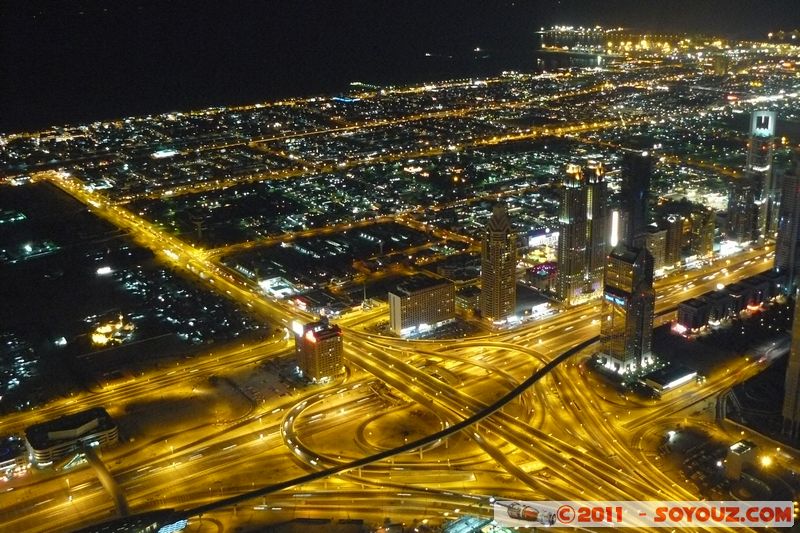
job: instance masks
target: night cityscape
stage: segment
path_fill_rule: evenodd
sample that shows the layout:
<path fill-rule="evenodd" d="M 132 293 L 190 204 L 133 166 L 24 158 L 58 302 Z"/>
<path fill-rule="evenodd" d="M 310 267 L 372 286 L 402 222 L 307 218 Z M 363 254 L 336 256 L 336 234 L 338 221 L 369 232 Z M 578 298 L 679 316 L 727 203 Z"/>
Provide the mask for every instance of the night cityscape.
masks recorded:
<path fill-rule="evenodd" d="M 800 526 L 800 194 L 800 12 L 792 1 L 683 2 L 661 7 L 640 2 L 450 2 L 273 2 L 189 3 L 32 0 L 0 10 L 0 129 L 0 532 L 506 533 L 544 528 L 794 531 Z M 714 516 L 720 509 L 742 511 L 740 518 Z"/>

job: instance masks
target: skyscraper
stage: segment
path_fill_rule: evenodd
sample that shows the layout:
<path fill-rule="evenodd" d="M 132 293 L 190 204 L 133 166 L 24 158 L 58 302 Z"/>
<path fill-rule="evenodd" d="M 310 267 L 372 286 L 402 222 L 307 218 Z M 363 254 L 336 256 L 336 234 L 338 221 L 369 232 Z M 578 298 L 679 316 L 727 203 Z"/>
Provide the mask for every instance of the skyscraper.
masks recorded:
<path fill-rule="evenodd" d="M 671 268 L 681 261 L 682 257 L 682 250 L 684 242 L 683 234 L 684 226 L 684 220 L 682 216 L 675 214 L 667 215 L 666 221 L 667 237 L 666 242 L 665 265 Z"/>
<path fill-rule="evenodd" d="M 625 155 L 623 162 L 622 206 L 627 216 L 627 222 L 622 240 L 610 253 L 605 264 L 601 322 L 599 362 L 607 368 L 622 374 L 638 372 L 652 361 L 651 345 L 655 297 L 653 287 L 653 258 L 646 246 L 649 188 L 653 165 L 652 158 L 647 154 L 630 153 Z"/>
<path fill-rule="evenodd" d="M 561 193 L 559 212 L 559 237 L 557 253 L 558 271 L 556 286 L 557 297 L 568 305 L 595 295 L 602 288 L 602 277 L 608 246 L 607 188 L 604 179 L 602 165 L 591 163 L 585 170 L 577 165 L 568 165 Z"/>
<path fill-rule="evenodd" d="M 783 420 L 783 433 L 796 442 L 800 439 L 800 305 L 796 305 L 794 315 L 791 338 L 791 347 L 785 379 L 785 392 L 782 410 Z M 800 295 L 796 295 L 795 301 L 800 300 Z"/>
<path fill-rule="evenodd" d="M 690 243 L 691 253 L 703 257 L 707 256 L 713 253 L 713 249 L 716 230 L 716 213 L 711 209 L 693 213 L 690 217 L 692 233 Z"/>
<path fill-rule="evenodd" d="M 783 177 L 782 182 L 781 202 L 779 212 L 779 221 L 776 242 L 774 267 L 777 272 L 785 274 L 789 291 L 794 292 L 798 285 L 798 276 L 800 276 L 800 172 L 798 168 L 800 164 L 800 152 L 795 152 L 791 166 Z"/>
<path fill-rule="evenodd" d="M 498 203 L 493 207 L 493 212 L 483 237 L 482 244 L 481 267 L 481 288 L 480 305 L 483 318 L 496 322 L 504 321 L 515 313 L 516 305 L 516 293 L 517 235 L 512 229 L 504 203 Z"/>
<path fill-rule="evenodd" d="M 605 180 L 604 169 L 601 163 L 590 162 L 585 169 L 587 195 L 588 239 L 588 262 L 587 269 L 590 291 L 595 292 L 602 289 L 603 273 L 608 253 L 611 248 L 609 244 L 611 227 L 607 184 Z"/>
<path fill-rule="evenodd" d="M 650 363 L 652 359 L 651 351 L 654 309 L 653 272 L 653 258 L 644 246 L 636 248 L 620 244 L 609 254 L 605 271 L 604 287 L 601 314 L 600 352 L 597 357 L 602 365 L 621 374 L 639 371 Z"/>
<path fill-rule="evenodd" d="M 655 271 L 663 269 L 666 263 L 667 245 L 667 241 L 668 233 L 666 229 L 660 229 L 652 225 L 648 230 L 645 235 L 646 248 L 653 258 L 653 267 Z"/>
<path fill-rule="evenodd" d="M 642 244 L 642 240 L 647 230 L 648 223 L 649 193 L 654 164 L 653 157 L 647 152 L 628 152 L 623 156 L 622 167 L 622 209 L 625 218 L 624 231 L 620 241 L 631 246 Z"/>
<path fill-rule="evenodd" d="M 729 185 L 728 208 L 728 229 L 727 233 L 728 239 L 741 243 L 756 241 L 759 237 L 759 222 L 760 204 L 758 203 L 762 193 L 762 184 L 758 177 L 747 173 L 744 177 L 734 178 Z"/>
<path fill-rule="evenodd" d="M 752 113 L 745 175 L 756 183 L 757 237 L 762 238 L 772 238 L 777 229 L 778 217 L 779 192 L 774 179 L 773 164 L 774 135 L 776 122 L 776 113 L 771 111 L 759 110 Z"/>

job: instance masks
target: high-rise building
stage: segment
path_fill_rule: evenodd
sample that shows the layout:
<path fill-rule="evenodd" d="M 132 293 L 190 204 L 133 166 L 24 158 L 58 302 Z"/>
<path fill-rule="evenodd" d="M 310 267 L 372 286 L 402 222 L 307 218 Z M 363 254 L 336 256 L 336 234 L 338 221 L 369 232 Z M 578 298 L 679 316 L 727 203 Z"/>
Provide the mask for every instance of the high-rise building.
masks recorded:
<path fill-rule="evenodd" d="M 776 113 L 771 111 L 759 110 L 752 113 L 745 175 L 756 182 L 757 234 L 758 238 L 773 238 L 777 229 L 778 217 L 779 193 L 774 178 L 773 165 L 774 135 L 776 123 Z"/>
<path fill-rule="evenodd" d="M 649 251 L 653 258 L 653 267 L 655 271 L 663 269 L 666 264 L 667 242 L 667 230 L 651 226 L 645 235 L 646 248 Z"/>
<path fill-rule="evenodd" d="M 604 286 L 601 314 L 600 353 L 597 360 L 606 367 L 621 374 L 635 373 L 647 367 L 652 361 L 651 349 L 655 298 L 653 288 L 653 259 L 645 247 L 636 248 L 620 244 L 609 254 L 605 271 Z"/>
<path fill-rule="evenodd" d="M 561 198 L 559 210 L 559 237 L 557 253 L 558 271 L 556 283 L 556 292 L 559 299 L 568 304 L 572 304 L 598 294 L 602 287 L 602 277 L 609 237 L 608 196 L 602 165 L 591 163 L 585 170 L 577 165 L 569 165 L 566 170 L 566 174 L 561 191 Z"/>
<path fill-rule="evenodd" d="M 649 190 L 653 167 L 653 159 L 647 152 L 641 153 L 627 153 L 623 158 L 622 208 L 626 215 L 625 231 L 620 243 L 608 255 L 604 271 L 603 294 L 601 314 L 600 352 L 597 360 L 606 367 L 621 374 L 638 373 L 653 361 L 651 350 L 655 297 L 653 288 L 654 260 L 647 247 L 649 208 Z"/>
<path fill-rule="evenodd" d="M 600 162 L 590 162 L 585 169 L 587 195 L 588 241 L 588 275 L 593 291 L 601 289 L 603 272 L 607 256 L 611 248 L 609 244 L 611 227 L 611 222 L 607 184 L 605 180 L 605 170 Z"/>
<path fill-rule="evenodd" d="M 788 291 L 793 292 L 797 287 L 800 274 L 800 169 L 800 152 L 795 152 L 791 166 L 782 179 L 782 186 L 779 222 L 776 241 L 774 269 L 785 275 Z"/>
<path fill-rule="evenodd" d="M 482 243 L 481 266 L 481 288 L 480 305 L 482 317 L 493 322 L 501 322 L 514 315 L 516 308 L 516 294 L 517 234 L 513 231 L 504 203 L 499 203 L 494 206 L 492 215 L 483 236 Z"/>
<path fill-rule="evenodd" d="M 800 306 L 796 303 L 791 337 L 791 346 L 788 365 L 785 378 L 785 392 L 782 410 L 783 420 L 783 433 L 790 437 L 794 442 L 800 441 Z M 800 299 L 800 293 L 795 298 L 796 302 Z"/>
<path fill-rule="evenodd" d="M 647 152 L 628 152 L 623 156 L 622 167 L 621 209 L 624 213 L 624 232 L 620 241 L 630 246 L 637 246 L 642 244 L 649 223 L 648 219 L 649 205 L 649 193 L 654 164 L 653 157 Z"/>
<path fill-rule="evenodd" d="M 341 329 L 337 326 L 329 323 L 327 318 L 303 325 L 297 322 L 293 323 L 293 328 L 295 335 L 295 352 L 298 366 L 304 376 L 315 382 L 337 376 L 342 370 L 342 353 L 343 349 Z"/>
<path fill-rule="evenodd" d="M 556 294 L 559 299 L 569 304 L 573 302 L 583 292 L 585 272 L 587 265 L 587 199 L 582 172 L 579 166 L 571 165 L 567 167 L 566 177 L 562 184 L 558 218 L 559 226 L 559 238 L 557 252 L 558 273 L 556 283 Z"/>
<path fill-rule="evenodd" d="M 713 249 L 716 230 L 716 214 L 713 210 L 694 211 L 690 216 L 691 230 L 690 247 L 691 255 L 696 255 L 701 257 L 705 257 L 713 253 Z"/>
<path fill-rule="evenodd" d="M 666 241 L 665 266 L 673 267 L 681 261 L 682 257 L 682 250 L 684 242 L 684 220 L 682 216 L 676 214 L 672 214 L 666 217 L 666 226 L 667 236 Z"/>
<path fill-rule="evenodd" d="M 760 235 L 759 226 L 760 200 L 762 192 L 762 184 L 758 177 L 749 174 L 742 177 L 733 179 L 729 185 L 728 208 L 728 229 L 727 233 L 728 239 L 741 243 L 757 241 Z"/>
<path fill-rule="evenodd" d="M 403 281 L 388 293 L 390 317 L 390 328 L 396 335 L 407 336 L 422 333 L 439 327 L 455 319 L 455 286 L 450 280 L 434 278 L 422 275 L 415 275 Z"/>

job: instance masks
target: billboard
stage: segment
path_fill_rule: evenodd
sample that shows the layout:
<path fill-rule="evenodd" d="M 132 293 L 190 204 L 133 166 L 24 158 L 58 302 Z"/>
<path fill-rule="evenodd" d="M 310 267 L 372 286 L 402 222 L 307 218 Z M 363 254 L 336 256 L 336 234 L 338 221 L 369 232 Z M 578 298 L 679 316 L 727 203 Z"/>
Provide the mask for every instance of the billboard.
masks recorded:
<path fill-rule="evenodd" d="M 773 137 L 775 132 L 776 117 L 776 113 L 773 111 L 758 110 L 753 112 L 751 118 L 751 126 L 750 131 L 751 135 L 755 137 L 768 138 Z"/>

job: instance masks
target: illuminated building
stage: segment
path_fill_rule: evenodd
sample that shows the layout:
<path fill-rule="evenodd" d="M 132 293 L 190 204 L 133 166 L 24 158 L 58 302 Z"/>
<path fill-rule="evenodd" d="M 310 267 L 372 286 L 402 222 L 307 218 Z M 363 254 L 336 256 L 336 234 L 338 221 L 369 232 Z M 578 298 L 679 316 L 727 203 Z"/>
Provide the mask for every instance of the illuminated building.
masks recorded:
<path fill-rule="evenodd" d="M 684 221 L 683 217 L 674 214 L 668 216 L 666 220 L 666 229 L 667 233 L 666 237 L 665 266 L 672 267 L 681 261 L 682 256 Z"/>
<path fill-rule="evenodd" d="M 728 201 L 728 239 L 741 243 L 756 241 L 759 236 L 759 208 L 758 200 L 761 196 L 762 185 L 757 176 L 747 175 L 740 178 L 734 178 L 730 185 Z"/>
<path fill-rule="evenodd" d="M 604 288 L 601 311 L 601 325 L 599 362 L 611 370 L 621 373 L 638 372 L 652 362 L 651 346 L 654 306 L 653 275 L 653 259 L 645 247 L 635 248 L 620 244 L 608 256 L 604 279 Z"/>
<path fill-rule="evenodd" d="M 93 408 L 31 426 L 25 430 L 26 445 L 33 462 L 40 466 L 45 466 L 87 446 L 103 446 L 115 444 L 118 440 L 118 428 L 104 408 Z"/>
<path fill-rule="evenodd" d="M 775 251 L 775 270 L 786 275 L 788 292 L 792 292 L 798 286 L 797 279 L 800 274 L 800 174 L 798 167 L 800 160 L 800 153 L 795 152 L 791 167 L 782 178 L 782 187 L 779 221 Z"/>
<path fill-rule="evenodd" d="M 745 175 L 755 182 L 755 200 L 757 212 L 757 234 L 759 238 L 773 237 L 777 227 L 778 215 L 779 193 L 774 180 L 773 164 L 774 136 L 776 121 L 776 113 L 769 111 L 759 110 L 752 113 Z"/>
<path fill-rule="evenodd" d="M 330 324 L 325 317 L 319 321 L 303 325 L 297 322 L 293 323 L 293 328 L 295 335 L 295 352 L 299 368 L 304 376 L 315 382 L 336 376 L 342 371 L 342 332 L 338 326 Z"/>
<path fill-rule="evenodd" d="M 713 253 L 713 249 L 716 229 L 716 213 L 710 210 L 699 212 L 695 212 L 690 215 L 691 228 L 690 247 L 691 254 L 701 257 L 707 256 Z"/>
<path fill-rule="evenodd" d="M 556 283 L 556 293 L 558 298 L 568 305 L 590 298 L 601 290 L 603 270 L 608 249 L 608 202 L 607 187 L 604 179 L 602 165 L 594 164 L 584 170 L 577 165 L 568 165 L 566 172 L 566 177 L 563 183 L 559 213 L 559 236 L 557 252 L 558 272 Z"/>
<path fill-rule="evenodd" d="M 475 286 L 468 286 L 460 289 L 455 295 L 455 305 L 458 310 L 471 313 L 480 308 L 480 296 L 481 290 Z"/>
<path fill-rule="evenodd" d="M 390 330 L 401 337 L 423 333 L 455 320 L 455 285 L 448 280 L 433 278 L 421 275 L 416 275 L 402 282 L 388 294 L 390 317 Z M 481 293 L 481 300 L 485 293 Z"/>
<path fill-rule="evenodd" d="M 742 474 L 743 468 L 754 463 L 756 453 L 755 450 L 758 447 L 752 441 L 742 440 L 735 443 L 729 447 L 725 462 L 726 478 L 730 480 L 739 480 Z"/>
<path fill-rule="evenodd" d="M 800 305 L 795 304 L 795 309 L 791 335 L 791 346 L 788 364 L 785 377 L 785 385 L 784 400 L 782 409 L 783 421 L 783 433 L 795 442 L 800 441 Z"/>
<path fill-rule="evenodd" d="M 666 264 L 667 240 L 667 230 L 661 230 L 654 227 L 650 227 L 645 235 L 645 240 L 647 249 L 653 257 L 653 267 L 655 271 L 663 269 Z"/>
<path fill-rule="evenodd" d="M 696 371 L 681 365 L 667 366 L 643 376 L 642 378 L 644 382 L 659 393 L 664 393 L 676 389 L 689 382 L 697 377 Z"/>
<path fill-rule="evenodd" d="M 481 288 L 480 305 L 482 317 L 494 322 L 501 322 L 514 315 L 516 306 L 516 265 L 517 261 L 516 250 L 517 245 L 516 241 L 517 237 L 510 224 L 505 204 L 499 203 L 494 206 L 492 215 L 486 229 L 482 240 L 481 263 Z"/>
<path fill-rule="evenodd" d="M 600 351 L 597 360 L 607 368 L 621 374 L 640 372 L 652 362 L 651 348 L 655 297 L 653 287 L 654 270 L 653 257 L 646 247 L 648 228 L 647 223 L 649 211 L 649 189 L 653 166 L 653 159 L 648 153 L 628 152 L 623 159 L 622 208 L 627 220 L 622 241 L 608 255 L 604 270 L 601 315 Z"/>

